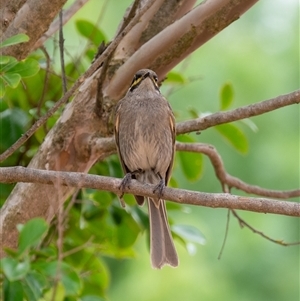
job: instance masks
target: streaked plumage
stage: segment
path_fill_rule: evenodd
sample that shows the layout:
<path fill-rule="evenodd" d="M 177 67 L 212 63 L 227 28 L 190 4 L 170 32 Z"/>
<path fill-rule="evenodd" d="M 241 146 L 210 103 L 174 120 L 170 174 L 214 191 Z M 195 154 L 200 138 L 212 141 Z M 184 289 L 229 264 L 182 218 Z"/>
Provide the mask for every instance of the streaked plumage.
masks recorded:
<path fill-rule="evenodd" d="M 171 107 L 165 98 L 161 94 L 157 82 L 157 75 L 151 70 L 147 69 L 143 69 L 137 72 L 129 89 L 126 95 L 118 104 L 116 108 L 115 129 L 115 136 L 118 152 L 122 167 L 126 175 L 123 181 L 126 183 L 128 179 L 133 178 L 143 183 L 147 183 L 157 185 L 156 191 L 160 194 L 170 178 L 173 164 L 175 148 L 175 120 Z M 168 264 L 174 267 L 178 265 L 178 259 L 168 224 L 165 205 L 165 201 L 159 198 L 153 199 L 149 197 L 148 201 L 150 228 L 151 261 L 154 268 L 161 268 L 163 265 Z M 144 201 L 144 196 L 135 196 L 138 204 L 142 205 Z"/>

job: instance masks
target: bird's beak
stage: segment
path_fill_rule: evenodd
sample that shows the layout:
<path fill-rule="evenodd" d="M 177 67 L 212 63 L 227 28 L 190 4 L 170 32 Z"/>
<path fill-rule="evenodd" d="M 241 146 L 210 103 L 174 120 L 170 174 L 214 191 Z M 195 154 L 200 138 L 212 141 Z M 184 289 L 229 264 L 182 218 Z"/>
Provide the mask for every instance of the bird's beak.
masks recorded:
<path fill-rule="evenodd" d="M 159 87 L 157 83 L 154 78 L 150 75 L 150 72 L 148 72 L 144 74 L 143 77 L 143 81 L 147 79 L 148 78 L 149 78 L 153 85 L 156 91 L 157 89 L 159 92 Z"/>
<path fill-rule="evenodd" d="M 148 72 L 143 75 L 143 79 L 145 79 L 150 76 L 150 72 Z"/>

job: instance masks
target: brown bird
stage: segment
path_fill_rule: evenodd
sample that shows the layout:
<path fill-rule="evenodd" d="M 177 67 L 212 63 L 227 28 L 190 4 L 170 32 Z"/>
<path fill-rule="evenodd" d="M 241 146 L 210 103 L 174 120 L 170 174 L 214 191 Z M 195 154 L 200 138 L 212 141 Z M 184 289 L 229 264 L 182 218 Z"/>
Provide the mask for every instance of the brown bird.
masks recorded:
<path fill-rule="evenodd" d="M 127 93 L 123 99 L 119 102 L 116 108 L 115 123 L 115 138 L 119 157 L 125 176 L 121 185 L 123 189 L 128 185 L 131 179 L 135 179 L 142 183 L 147 183 L 156 185 L 155 191 L 157 194 L 157 198 L 148 198 L 148 205 L 150 225 L 150 243 L 151 263 L 154 268 L 161 268 L 165 263 L 174 267 L 178 266 L 178 257 L 173 242 L 168 223 L 165 204 L 165 201 L 161 199 L 165 185 L 167 185 L 171 176 L 175 150 L 175 119 L 171 108 L 167 100 L 161 95 L 158 84 L 158 77 L 154 71 L 147 69 L 142 69 L 137 72 Z M 144 197 L 135 195 L 136 200 L 139 205 L 144 204 Z"/>

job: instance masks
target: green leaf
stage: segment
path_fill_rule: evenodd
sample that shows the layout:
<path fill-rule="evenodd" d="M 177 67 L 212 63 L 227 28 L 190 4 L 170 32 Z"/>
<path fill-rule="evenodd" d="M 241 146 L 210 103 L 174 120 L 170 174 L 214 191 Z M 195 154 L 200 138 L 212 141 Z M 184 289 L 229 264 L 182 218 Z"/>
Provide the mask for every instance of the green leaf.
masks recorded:
<path fill-rule="evenodd" d="M 75 24 L 76 24 L 76 27 L 80 34 L 88 39 L 92 42 L 98 47 L 103 40 L 105 42 L 107 40 L 103 32 L 97 28 L 94 24 L 89 21 L 85 20 L 77 20 Z"/>
<path fill-rule="evenodd" d="M 204 236 L 200 231 L 200 230 L 195 227 L 187 225 L 173 225 L 171 228 L 174 233 L 179 236 L 185 240 L 203 245 L 206 243 L 206 240 Z"/>
<path fill-rule="evenodd" d="M 23 290 L 22 285 L 20 281 L 15 281 L 11 282 L 6 279 L 8 278 L 5 278 L 4 281 L 4 294 L 5 298 L 4 301 L 23 301 Z"/>
<path fill-rule="evenodd" d="M 98 219 L 102 217 L 103 215 L 107 213 L 107 208 L 111 205 L 113 198 L 112 194 L 109 192 L 103 191 L 87 190 L 83 190 L 82 195 L 83 193 L 83 202 L 81 207 L 81 211 L 82 217 L 87 220 L 90 220 L 94 218 Z"/>
<path fill-rule="evenodd" d="M 140 232 L 140 228 L 136 221 L 133 218 L 131 214 L 127 213 L 124 209 L 114 206 L 111 207 L 111 212 L 114 219 L 116 223 L 117 229 L 117 242 L 119 247 L 122 248 L 127 248 L 133 245 L 137 237 Z"/>
<path fill-rule="evenodd" d="M 242 153 L 247 153 L 248 149 L 248 141 L 246 137 L 242 131 L 236 126 L 232 124 L 224 124 L 213 127 L 235 148 L 235 149 Z"/>
<path fill-rule="evenodd" d="M 25 34 L 17 34 L 5 40 L 1 43 L 0 48 L 1 48 L 17 44 L 30 41 L 29 40 L 29 37 Z"/>
<path fill-rule="evenodd" d="M 14 249 L 12 249 L 4 247 L 4 250 L 7 255 L 9 255 L 9 257 L 12 257 L 17 259 L 18 258 L 18 254 L 16 250 Z M 0 188 L 1 190 L 1 186 Z"/>
<path fill-rule="evenodd" d="M 44 293 L 43 298 L 38 301 L 48 301 L 53 300 L 58 301 L 67 301 L 65 294 L 65 290 L 61 282 L 58 282 L 57 285 L 54 286 L 53 284 L 50 289 L 51 290 L 48 290 Z M 54 300 L 53 299 L 53 295 L 55 296 Z"/>
<path fill-rule="evenodd" d="M 26 295 L 28 300 L 33 301 L 39 301 L 42 296 L 44 289 L 49 285 L 45 277 L 37 272 L 35 271 L 30 271 L 26 276 L 22 284 L 25 294 Z"/>
<path fill-rule="evenodd" d="M 9 56 L 0 56 L 0 64 L 6 64 L 10 61 L 11 57 Z"/>
<path fill-rule="evenodd" d="M 201 177 L 203 170 L 203 158 L 202 154 L 196 153 L 179 151 L 178 154 L 180 164 L 183 171 L 188 180 L 192 181 L 196 181 L 197 180 Z M 181 135 L 176 138 L 178 141 L 186 143 L 192 143 L 196 141 L 189 136 L 185 135 Z"/>
<path fill-rule="evenodd" d="M 0 62 L 0 97 L 2 98 L 5 93 L 5 86 L 7 85 L 14 89 L 18 86 L 22 77 L 24 78 L 32 76 L 36 74 L 39 70 L 39 65 L 37 61 L 33 59 L 29 58 L 19 62 L 13 57 L 7 56 L 2 56 Z"/>
<path fill-rule="evenodd" d="M 186 83 L 188 81 L 178 72 L 172 71 L 167 74 L 167 79 L 166 77 L 165 83 L 180 84 L 181 84 L 181 85 Z"/>
<path fill-rule="evenodd" d="M 92 61 L 94 58 L 97 51 L 98 50 L 92 49 L 88 49 L 85 54 L 86 56 L 89 60 L 90 61 Z"/>
<path fill-rule="evenodd" d="M 222 87 L 220 93 L 220 106 L 221 110 L 225 110 L 229 108 L 231 105 L 233 101 L 234 94 L 233 89 L 233 87 L 231 83 L 225 83 Z"/>
<path fill-rule="evenodd" d="M 171 177 L 170 181 L 169 182 L 168 186 L 175 188 L 178 188 L 179 186 L 178 182 L 173 178 L 175 177 Z"/>
<path fill-rule="evenodd" d="M 113 197 L 111 193 L 110 192 L 97 190 L 97 191 L 94 192 L 92 196 L 95 201 L 99 204 L 100 208 L 107 208 L 111 205 Z"/>
<path fill-rule="evenodd" d="M 82 288 L 81 281 L 78 275 L 73 269 L 73 268 L 65 263 L 63 263 L 62 268 L 62 279 L 61 279 L 63 286 L 64 286 L 66 295 L 74 296 L 78 294 Z"/>
<path fill-rule="evenodd" d="M 105 301 L 105 299 L 98 296 L 88 295 L 81 297 L 81 301 Z"/>
<path fill-rule="evenodd" d="M 5 91 L 5 83 L 2 77 L 0 75 L 0 99 L 4 97 Z"/>
<path fill-rule="evenodd" d="M 35 264 L 35 266 L 40 273 L 46 276 L 53 278 L 53 279 L 57 277 L 57 275 L 60 275 L 60 280 L 62 283 L 64 287 L 65 291 L 65 295 L 74 296 L 79 294 L 81 289 L 82 289 L 82 286 L 80 278 L 73 268 L 68 264 L 64 262 L 52 261 L 54 262 L 42 262 L 38 264 Z"/>
<path fill-rule="evenodd" d="M 2 268 L 5 275 L 8 279 L 10 281 L 14 281 L 19 280 L 25 277 L 25 276 L 28 272 L 30 268 L 30 264 L 27 260 L 20 262 L 19 263 L 16 259 L 5 257 L 0 261 L 1 263 Z"/>
<path fill-rule="evenodd" d="M 175 210 L 184 211 L 183 208 L 185 207 L 181 204 L 180 204 L 172 202 L 166 202 L 167 209 L 168 213 L 170 210 Z"/>
<path fill-rule="evenodd" d="M 142 210 L 140 206 L 135 206 L 131 208 L 132 215 L 140 226 L 143 228 L 141 229 L 145 229 L 149 228 L 149 219 L 147 214 Z"/>
<path fill-rule="evenodd" d="M 44 219 L 40 218 L 34 218 L 26 223 L 22 229 L 20 233 L 18 250 L 20 255 L 31 247 L 32 247 L 38 244 L 48 229 L 48 225 Z"/>
<path fill-rule="evenodd" d="M 2 74 L 3 74 L 12 68 L 17 64 L 18 64 L 18 60 L 16 58 L 12 57 L 8 57 L 9 59 L 9 61 L 5 64 L 1 64 L 0 67 L 0 76 L 2 72 Z"/>
<path fill-rule="evenodd" d="M 6 84 L 12 88 L 16 88 L 20 82 L 21 78 L 22 77 L 18 74 L 14 73 L 4 73 L 2 76 L 2 77 Z"/>
<path fill-rule="evenodd" d="M 1 152 L 8 148 L 11 145 L 21 136 L 24 131 L 24 128 L 28 122 L 28 118 L 25 112 L 17 108 L 12 108 L 14 109 L 6 109 L 5 111 L 1 112 L 0 113 L 1 130 L 0 133 L 0 148 Z"/>
<path fill-rule="evenodd" d="M 199 115 L 198 111 L 194 108 L 189 108 L 188 111 L 191 117 L 194 118 L 198 118 L 199 116 Z"/>
<path fill-rule="evenodd" d="M 243 119 L 240 121 L 243 123 L 251 129 L 252 131 L 256 133 L 259 130 L 257 126 L 251 119 L 247 118 Z"/>
<path fill-rule="evenodd" d="M 17 63 L 14 67 L 9 70 L 7 74 L 10 73 L 15 73 L 19 74 L 22 78 L 30 77 L 36 74 L 39 70 L 40 69 L 38 61 L 35 61 L 37 60 L 30 58 L 28 58 L 24 60 Z"/>
<path fill-rule="evenodd" d="M 83 283 L 83 289 L 81 293 L 83 295 L 105 295 L 107 289 L 109 285 L 110 278 L 110 274 L 107 265 L 103 264 L 102 260 L 93 254 L 93 251 L 89 252 L 85 252 L 83 255 L 87 258 L 85 259 L 82 266 L 80 269 L 85 276 L 81 278 Z M 82 254 L 84 252 L 81 252 L 81 256 Z"/>

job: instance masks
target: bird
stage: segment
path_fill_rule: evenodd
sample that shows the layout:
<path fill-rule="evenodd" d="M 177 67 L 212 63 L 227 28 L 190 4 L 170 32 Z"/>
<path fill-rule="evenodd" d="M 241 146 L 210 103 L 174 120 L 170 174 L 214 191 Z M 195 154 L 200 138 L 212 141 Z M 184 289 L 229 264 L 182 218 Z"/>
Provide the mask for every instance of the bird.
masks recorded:
<path fill-rule="evenodd" d="M 126 94 L 116 105 L 115 114 L 114 133 L 118 154 L 125 176 L 121 183 L 120 189 L 123 189 L 130 184 L 131 179 L 135 179 L 140 182 L 156 185 L 154 191 L 157 197 L 147 198 L 150 227 L 150 255 L 152 267 L 156 269 L 161 269 L 164 265 L 168 265 L 172 267 L 177 267 L 179 263 L 178 256 L 173 241 L 168 221 L 165 202 L 162 198 L 164 188 L 168 183 L 170 179 L 174 160 L 176 131 L 175 126 L 175 118 L 173 112 L 169 103 L 160 92 L 157 74 L 153 71 L 149 69 L 141 69 L 136 73 Z M 138 205 L 144 205 L 144 196 L 134 195 Z"/>

